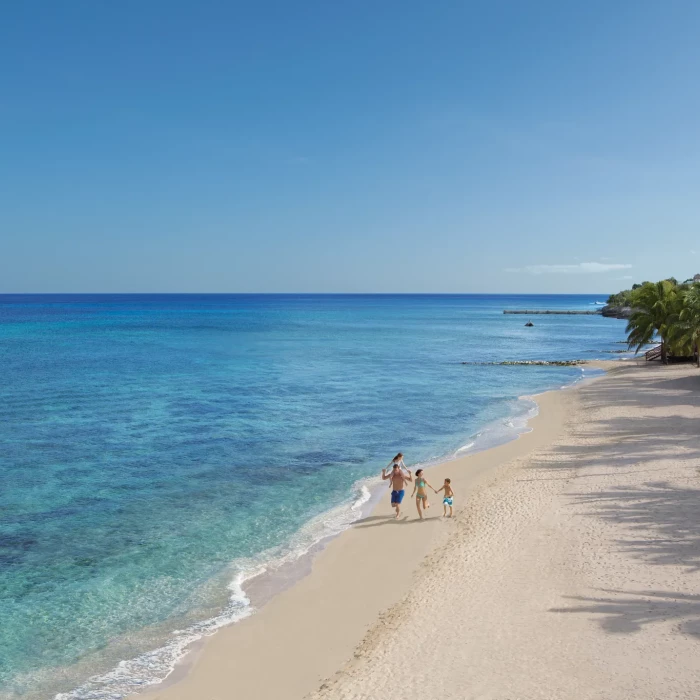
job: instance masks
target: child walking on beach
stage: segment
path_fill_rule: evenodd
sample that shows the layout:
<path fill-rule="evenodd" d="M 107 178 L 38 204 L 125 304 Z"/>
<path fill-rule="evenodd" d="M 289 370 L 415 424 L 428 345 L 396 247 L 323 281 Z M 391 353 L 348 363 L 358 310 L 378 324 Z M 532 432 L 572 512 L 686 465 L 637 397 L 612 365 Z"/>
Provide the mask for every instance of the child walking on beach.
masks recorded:
<path fill-rule="evenodd" d="M 394 466 L 397 466 L 408 473 L 409 471 L 405 465 L 403 458 L 404 457 L 403 453 L 399 452 L 392 460 L 389 464 L 386 469 L 390 471 L 393 470 Z"/>
<path fill-rule="evenodd" d="M 439 489 L 435 492 L 438 493 L 444 490 L 443 507 L 443 517 L 447 517 L 447 509 L 449 506 L 449 517 L 452 517 L 453 513 L 453 498 L 454 494 L 451 485 L 451 479 L 447 477 L 444 481 L 444 485 Z"/>
<path fill-rule="evenodd" d="M 412 495 L 416 494 L 416 505 L 419 517 L 422 521 L 423 517 L 423 511 L 430 507 L 426 490 L 426 486 L 430 488 L 436 493 L 435 489 L 431 486 L 423 476 L 423 469 L 418 469 L 415 474 L 414 489 Z"/>

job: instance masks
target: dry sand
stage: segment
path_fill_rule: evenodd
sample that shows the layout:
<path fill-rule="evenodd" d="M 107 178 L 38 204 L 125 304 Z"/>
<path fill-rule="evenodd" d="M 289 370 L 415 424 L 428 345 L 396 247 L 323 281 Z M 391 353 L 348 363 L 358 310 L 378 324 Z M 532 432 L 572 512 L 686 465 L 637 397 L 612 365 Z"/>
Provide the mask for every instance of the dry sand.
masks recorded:
<path fill-rule="evenodd" d="M 270 601 L 257 614 L 210 637 L 182 681 L 156 687 L 144 697 L 166 700 L 291 700 L 453 698 L 513 700 L 600 698 L 668 699 L 700 697 L 700 371 L 689 367 L 654 367 L 627 365 L 576 389 L 538 396 L 541 414 L 530 423 L 534 430 L 512 443 L 431 469 L 426 477 L 435 486 L 451 475 L 455 489 L 456 518 L 442 521 L 439 500 L 434 498 L 429 521 L 417 523 L 413 503 L 405 503 L 406 520 L 392 521 L 387 496 L 372 515 L 337 538 L 314 560 L 312 573 Z"/>

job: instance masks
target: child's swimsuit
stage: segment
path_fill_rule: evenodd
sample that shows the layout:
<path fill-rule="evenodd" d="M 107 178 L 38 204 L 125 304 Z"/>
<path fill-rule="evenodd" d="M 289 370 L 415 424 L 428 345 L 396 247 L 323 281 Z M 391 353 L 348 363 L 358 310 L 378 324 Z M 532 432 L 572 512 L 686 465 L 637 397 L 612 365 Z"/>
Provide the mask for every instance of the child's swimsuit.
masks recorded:
<path fill-rule="evenodd" d="M 453 497 L 449 496 L 451 497 L 444 497 L 443 502 L 444 505 L 447 505 L 451 507 L 453 506 Z"/>

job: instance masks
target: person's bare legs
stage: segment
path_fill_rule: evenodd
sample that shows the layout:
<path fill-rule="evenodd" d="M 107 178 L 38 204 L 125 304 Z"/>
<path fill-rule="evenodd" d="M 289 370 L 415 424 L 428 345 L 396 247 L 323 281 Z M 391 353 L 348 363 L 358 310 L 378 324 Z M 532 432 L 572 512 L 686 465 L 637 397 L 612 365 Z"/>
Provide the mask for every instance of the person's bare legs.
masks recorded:
<path fill-rule="evenodd" d="M 453 507 L 451 504 L 449 508 L 450 512 L 449 517 L 451 518 L 453 515 Z"/>
<path fill-rule="evenodd" d="M 421 519 L 422 521 L 423 517 L 423 513 L 421 507 L 421 503 L 422 499 L 420 497 L 416 497 L 416 506 L 420 520 Z"/>
<path fill-rule="evenodd" d="M 446 517 L 447 513 L 447 505 L 445 504 L 443 504 L 443 517 Z"/>
<path fill-rule="evenodd" d="M 398 519 L 400 514 L 400 504 L 396 503 L 394 506 L 396 513 L 395 518 Z"/>

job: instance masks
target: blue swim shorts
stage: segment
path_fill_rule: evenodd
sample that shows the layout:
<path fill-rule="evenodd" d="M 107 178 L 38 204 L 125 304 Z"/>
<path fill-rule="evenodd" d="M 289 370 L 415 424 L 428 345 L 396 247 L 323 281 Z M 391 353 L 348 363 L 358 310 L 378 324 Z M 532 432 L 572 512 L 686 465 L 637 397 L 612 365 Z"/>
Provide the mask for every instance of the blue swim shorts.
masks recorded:
<path fill-rule="evenodd" d="M 406 490 L 392 490 L 391 495 L 391 504 L 394 505 L 401 504 Z"/>
<path fill-rule="evenodd" d="M 445 497 L 443 500 L 443 504 L 452 507 L 453 505 L 453 497 Z"/>

